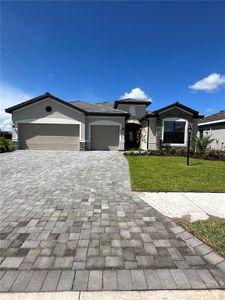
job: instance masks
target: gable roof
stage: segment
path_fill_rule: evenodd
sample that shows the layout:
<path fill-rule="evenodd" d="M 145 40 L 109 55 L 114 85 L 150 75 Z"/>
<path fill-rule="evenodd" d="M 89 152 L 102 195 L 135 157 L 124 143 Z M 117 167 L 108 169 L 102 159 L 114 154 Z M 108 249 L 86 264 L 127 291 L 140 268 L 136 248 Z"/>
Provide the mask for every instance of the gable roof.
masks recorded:
<path fill-rule="evenodd" d="M 68 102 L 56 97 L 48 92 L 45 93 L 39 96 L 23 102 L 13 106 L 6 109 L 5 110 L 6 112 L 11 113 L 16 110 L 29 105 L 35 103 L 48 97 L 58 102 L 84 113 L 84 114 L 91 115 L 120 115 L 122 116 L 129 115 L 129 113 L 119 110 L 108 107 L 103 106 L 82 101 L 76 101 Z"/>
<path fill-rule="evenodd" d="M 8 113 L 10 113 L 16 110 L 31 104 L 35 103 L 48 97 L 58 102 L 70 107 L 74 109 L 76 109 L 84 113 L 85 113 L 85 111 L 79 107 L 77 107 L 74 105 L 70 104 L 70 103 L 63 100 L 57 97 L 56 97 L 48 92 L 45 93 L 39 96 L 23 102 L 13 106 L 6 109 L 4 110 Z"/>
<path fill-rule="evenodd" d="M 225 110 L 223 110 L 219 112 L 205 117 L 199 120 L 199 122 L 198 122 L 200 126 L 207 123 L 208 124 L 218 123 L 225 122 Z"/>
<path fill-rule="evenodd" d="M 115 100 L 114 104 L 114 108 L 117 108 L 119 104 L 142 104 L 146 105 L 146 107 L 152 102 L 149 100 L 145 100 L 130 98 L 123 98 L 125 99 L 121 99 Z"/>
<path fill-rule="evenodd" d="M 72 101 L 71 104 L 79 107 L 89 114 L 102 115 L 129 115 L 129 113 L 118 109 L 116 109 L 98 104 L 91 103 L 84 101 Z"/>
<path fill-rule="evenodd" d="M 156 114 L 162 113 L 163 111 L 177 107 L 178 107 L 193 114 L 194 117 L 196 117 L 200 118 L 204 116 L 200 116 L 198 111 L 191 109 L 191 108 L 184 105 L 178 102 L 175 102 L 171 104 L 155 111 L 153 112 Z"/>

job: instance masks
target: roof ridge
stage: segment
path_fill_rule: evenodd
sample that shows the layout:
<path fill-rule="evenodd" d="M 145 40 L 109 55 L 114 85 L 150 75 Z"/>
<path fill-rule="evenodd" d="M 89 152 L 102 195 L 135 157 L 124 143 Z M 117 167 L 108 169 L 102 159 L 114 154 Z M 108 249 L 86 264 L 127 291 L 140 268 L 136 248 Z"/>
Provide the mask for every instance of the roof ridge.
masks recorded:
<path fill-rule="evenodd" d="M 118 109 L 112 108 L 107 106 L 101 105 L 97 103 L 93 103 L 86 101 L 82 101 L 78 100 L 80 101 L 72 101 L 75 102 L 79 102 L 86 103 L 93 106 L 97 106 L 108 109 L 112 111 L 125 112 L 125 111 Z"/>
<path fill-rule="evenodd" d="M 95 104 L 98 106 L 109 109 L 113 111 L 118 111 L 125 112 L 125 111 L 113 108 L 109 107 L 107 107 L 103 105 Z"/>

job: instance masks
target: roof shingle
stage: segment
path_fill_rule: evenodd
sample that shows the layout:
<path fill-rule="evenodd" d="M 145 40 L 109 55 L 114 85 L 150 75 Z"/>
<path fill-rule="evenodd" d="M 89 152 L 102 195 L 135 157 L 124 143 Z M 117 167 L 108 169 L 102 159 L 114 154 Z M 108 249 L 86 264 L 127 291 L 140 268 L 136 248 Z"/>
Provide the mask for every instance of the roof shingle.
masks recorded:
<path fill-rule="evenodd" d="M 79 108 L 85 110 L 86 112 L 93 113 L 99 113 L 114 114 L 118 115 L 123 114 L 130 114 L 126 112 L 118 109 L 116 109 L 109 107 L 98 104 L 95 104 L 84 101 L 73 101 L 69 103 L 73 105 L 74 105 Z"/>
<path fill-rule="evenodd" d="M 209 123 L 217 122 L 221 120 L 221 122 L 225 120 L 225 110 L 223 110 L 219 112 L 205 117 L 201 119 L 200 118 L 198 123 L 200 124 L 203 123 L 211 122 Z"/>

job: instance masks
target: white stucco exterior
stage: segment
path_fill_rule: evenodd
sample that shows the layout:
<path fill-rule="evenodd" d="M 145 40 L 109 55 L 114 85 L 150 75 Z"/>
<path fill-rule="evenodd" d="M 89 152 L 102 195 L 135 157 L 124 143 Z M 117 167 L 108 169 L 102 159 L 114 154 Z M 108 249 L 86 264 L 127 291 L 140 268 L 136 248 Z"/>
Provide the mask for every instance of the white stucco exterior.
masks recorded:
<path fill-rule="evenodd" d="M 200 135 L 201 131 L 203 135 L 210 135 L 213 140 L 214 138 L 214 141 L 210 144 L 209 148 L 212 149 L 225 151 L 225 123 L 219 124 L 217 121 L 215 124 L 211 123 L 212 124 L 199 124 L 198 130 Z"/>
<path fill-rule="evenodd" d="M 84 113 L 69 107 L 54 100 L 50 98 L 46 98 L 37 102 L 21 108 L 16 110 L 12 113 L 13 131 L 13 140 L 16 141 L 18 140 L 18 124 L 22 123 L 47 124 L 78 124 L 80 127 L 80 141 L 85 141 L 85 115 Z M 46 110 L 47 105 L 48 106 L 52 107 L 52 111 L 48 113 Z"/>
<path fill-rule="evenodd" d="M 156 140 L 156 118 L 149 118 L 148 120 L 144 120 L 142 123 L 142 128 L 141 141 L 141 145 L 140 147 L 141 149 L 146 151 L 147 149 L 150 150 L 155 150 L 157 149 Z M 148 148 L 147 145 L 147 141 L 148 143 Z M 147 136 L 148 134 L 148 138 Z"/>

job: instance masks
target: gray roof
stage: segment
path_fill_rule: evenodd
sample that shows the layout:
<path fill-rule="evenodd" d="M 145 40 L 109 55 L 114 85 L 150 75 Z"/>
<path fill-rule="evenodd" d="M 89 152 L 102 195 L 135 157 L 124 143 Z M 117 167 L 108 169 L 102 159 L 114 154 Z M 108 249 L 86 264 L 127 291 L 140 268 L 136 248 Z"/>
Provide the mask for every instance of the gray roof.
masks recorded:
<path fill-rule="evenodd" d="M 221 123 L 225 118 L 225 110 L 223 110 L 219 112 L 208 116 L 203 117 L 205 118 L 199 119 L 199 123 L 198 121 L 199 124 L 204 123 L 210 122 L 214 123 L 212 122 L 217 122 L 221 120 Z"/>
<path fill-rule="evenodd" d="M 118 99 L 115 101 L 120 102 L 127 103 L 125 102 L 131 103 L 129 102 L 133 102 L 137 103 L 135 102 L 139 103 L 137 102 L 151 103 L 151 101 L 146 99 L 142 99 L 128 98 L 121 98 L 123 99 Z"/>
<path fill-rule="evenodd" d="M 68 102 L 58 98 L 48 92 L 46 92 L 46 93 L 39 96 L 23 102 L 8 108 L 4 110 L 9 113 L 12 113 L 13 111 L 28 105 L 32 104 L 48 97 L 55 100 L 56 101 L 61 103 L 74 109 L 76 109 L 88 115 L 88 114 L 93 115 L 111 115 L 124 116 L 129 115 L 129 113 L 124 111 L 97 104 L 90 103 L 83 101 L 76 101 Z"/>
<path fill-rule="evenodd" d="M 69 103 L 81 109 L 82 109 L 87 112 L 92 113 L 109 114 L 121 115 L 122 114 L 130 114 L 126 112 L 121 110 L 112 108 L 98 104 L 91 103 L 84 101 L 73 101 Z"/>
<path fill-rule="evenodd" d="M 112 108 L 113 108 L 114 104 L 113 102 L 109 102 L 105 101 L 106 102 L 97 102 L 96 104 L 107 107 Z"/>
<path fill-rule="evenodd" d="M 153 112 L 147 109 L 146 111 L 146 115 L 149 116 L 155 116 L 157 115 Z"/>

